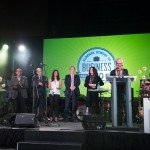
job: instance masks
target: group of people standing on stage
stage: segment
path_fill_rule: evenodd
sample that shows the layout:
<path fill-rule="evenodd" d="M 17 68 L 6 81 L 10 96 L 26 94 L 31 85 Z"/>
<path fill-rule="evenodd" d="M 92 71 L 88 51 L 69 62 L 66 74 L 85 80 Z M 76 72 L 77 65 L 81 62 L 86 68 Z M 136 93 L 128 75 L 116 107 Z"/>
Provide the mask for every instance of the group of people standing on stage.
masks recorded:
<path fill-rule="evenodd" d="M 52 74 L 49 81 L 47 77 L 42 75 L 42 71 L 41 67 L 36 69 L 36 74 L 32 79 L 33 95 L 32 93 L 33 99 L 33 104 L 32 108 L 33 108 L 32 112 L 36 114 L 39 120 L 40 121 L 41 121 L 45 114 L 45 109 L 47 100 L 45 99 L 47 98 L 46 93 L 46 89 L 49 88 L 50 110 L 49 114 L 50 120 L 51 123 L 54 120 L 56 123 L 58 121 L 59 113 L 59 108 L 60 90 L 62 87 L 62 80 L 59 75 L 59 71 L 57 70 L 53 70 Z M 80 94 L 80 88 L 79 90 L 80 82 L 80 78 L 78 74 L 75 74 L 75 68 L 76 67 L 72 66 L 68 69 L 70 73 L 65 76 L 65 82 L 64 80 L 65 90 L 65 100 L 64 117 L 64 121 L 67 122 L 70 120 L 70 111 L 71 113 L 71 121 L 76 122 L 77 120 L 76 112 L 77 106 L 77 98 Z M 28 95 L 27 96 L 28 83 L 29 85 L 27 77 L 22 75 L 22 71 L 19 67 L 16 71 L 16 76 L 13 76 L 11 80 L 12 99 L 14 103 L 13 112 L 16 113 L 24 113 L 25 111 L 25 99 L 27 99 Z M 95 106 L 99 105 L 98 98 L 98 92 L 95 92 L 92 90 L 97 89 L 98 84 L 100 86 L 104 85 L 104 83 L 100 77 L 99 78 L 97 70 L 94 66 L 89 68 L 89 73 L 86 77 L 84 85 L 87 89 L 87 93 L 86 106 L 87 108 L 86 113 L 89 113 L 88 114 L 92 112 L 92 107 L 97 107 Z M 116 69 L 112 70 L 109 75 L 128 75 L 128 70 L 122 68 L 122 64 L 123 62 L 121 58 L 120 58 L 116 60 Z M 124 85 L 118 85 L 119 94 L 119 98 L 123 101 L 122 97 L 124 90 Z M 120 107 L 121 103 L 122 102 L 118 103 L 118 111 L 120 114 Z"/>
<path fill-rule="evenodd" d="M 39 121 L 42 121 L 43 116 L 45 112 L 46 95 L 46 90 L 48 86 L 48 80 L 46 76 L 43 76 L 41 68 L 37 68 L 36 71 L 36 75 L 32 77 L 32 82 L 30 82 L 32 89 L 32 100 L 33 98 L 32 105 L 32 113 L 34 113 L 36 114 Z M 28 81 L 27 77 L 23 76 L 22 73 L 22 69 L 18 68 L 17 70 L 16 68 L 16 76 L 13 76 L 11 79 L 11 97 L 13 104 L 13 112 L 16 113 L 25 113 L 26 111 L 26 103 L 28 96 L 29 81 Z"/>
<path fill-rule="evenodd" d="M 47 77 L 42 75 L 42 69 L 37 67 L 36 71 L 36 75 L 32 77 L 32 88 L 32 96 L 33 100 L 32 105 L 32 112 L 36 114 L 37 114 L 38 120 L 41 121 L 45 114 L 45 110 L 47 99 L 46 91 L 48 87 L 49 88 L 50 110 L 49 114 L 50 120 L 51 123 L 53 120 L 56 122 L 58 121 L 59 113 L 58 107 L 59 103 L 60 95 L 60 90 L 62 87 L 62 80 L 59 75 L 59 71 L 57 70 L 53 70 L 52 74 L 49 81 Z M 76 67 L 72 66 L 68 69 L 70 73 L 65 76 L 65 82 L 64 80 L 65 89 L 64 94 L 65 92 L 65 96 L 64 117 L 64 121 L 66 122 L 70 120 L 74 122 L 78 121 L 77 120 L 76 116 L 77 102 L 77 98 L 80 94 L 80 88 L 79 90 L 80 82 L 80 78 L 78 74 L 75 74 L 75 68 Z M 16 76 L 13 76 L 11 80 L 11 91 L 13 103 L 13 112 L 16 113 L 25 113 L 26 101 L 28 97 L 27 90 L 29 86 L 28 80 L 27 77 L 22 75 L 22 69 L 18 68 L 17 70 L 16 68 Z M 89 89 L 91 88 L 96 89 L 98 84 L 103 85 L 104 84 L 100 77 L 98 76 L 97 71 L 95 67 L 91 67 L 89 70 L 89 74 L 86 79 L 85 84 L 85 88 L 86 86 L 88 90 Z M 94 100 L 95 102 L 98 97 L 94 91 L 94 95 L 93 93 L 87 91 L 87 107 L 90 107 L 92 101 Z M 70 117 L 70 113 L 71 111 L 71 115 Z"/>

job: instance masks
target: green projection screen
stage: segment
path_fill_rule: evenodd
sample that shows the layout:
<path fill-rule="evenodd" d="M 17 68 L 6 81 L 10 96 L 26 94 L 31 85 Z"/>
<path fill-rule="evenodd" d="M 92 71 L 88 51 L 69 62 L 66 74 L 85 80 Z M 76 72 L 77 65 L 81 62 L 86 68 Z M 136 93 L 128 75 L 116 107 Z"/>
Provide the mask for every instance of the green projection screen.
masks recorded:
<path fill-rule="evenodd" d="M 115 68 L 115 59 L 120 57 L 124 60 L 123 67 L 128 69 L 130 75 L 138 76 L 137 77 L 136 81 L 131 83 L 131 85 L 134 89 L 134 97 L 138 96 L 140 85 L 140 80 L 144 74 L 145 75 L 148 76 L 150 67 L 150 33 L 144 34 L 136 34 L 120 35 L 106 36 L 86 37 L 68 38 L 64 38 L 44 39 L 43 63 L 46 64 L 45 71 L 46 77 L 50 78 L 53 70 L 58 68 L 63 83 L 63 87 L 61 91 L 61 96 L 64 96 L 64 81 L 65 75 L 69 73 L 69 67 L 73 65 L 76 69 L 76 72 L 80 75 L 81 79 L 80 90 L 82 95 L 86 95 L 86 89 L 84 86 L 84 77 L 88 74 L 88 70 L 90 66 L 95 66 L 98 70 L 99 76 L 105 81 L 105 85 L 101 87 L 110 91 L 111 87 L 109 82 L 106 82 L 106 74 L 110 72 L 111 70 Z"/>

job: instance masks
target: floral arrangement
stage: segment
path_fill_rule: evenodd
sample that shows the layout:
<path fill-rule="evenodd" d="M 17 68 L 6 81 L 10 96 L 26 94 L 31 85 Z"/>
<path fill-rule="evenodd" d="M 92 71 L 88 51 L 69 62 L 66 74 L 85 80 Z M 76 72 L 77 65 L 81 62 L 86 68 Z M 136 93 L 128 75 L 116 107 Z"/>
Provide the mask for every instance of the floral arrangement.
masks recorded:
<path fill-rule="evenodd" d="M 146 73 L 145 75 L 147 68 L 146 66 L 143 66 L 141 70 L 138 70 L 138 74 L 141 74 L 141 76 L 142 74 L 141 79 L 146 80 L 150 79 L 150 77 L 148 76 L 146 76 Z M 149 69 L 149 71 L 150 71 L 150 70 Z M 144 73 L 144 74 L 143 75 L 143 73 Z"/>
<path fill-rule="evenodd" d="M 0 75 L 0 82 L 2 82 L 2 77 Z"/>
<path fill-rule="evenodd" d="M 143 92 L 140 94 L 146 94 L 150 95 L 150 76 L 148 76 L 146 75 L 147 67 L 145 66 L 143 66 L 141 70 L 138 70 L 138 74 L 141 74 L 141 79 L 140 88 L 141 90 L 139 91 Z M 149 69 L 149 73 L 150 75 L 150 71 Z"/>
<path fill-rule="evenodd" d="M 1 84 L 0 87 L 1 88 L 5 88 L 5 84 Z M 0 75 L 0 81 L 1 83 L 3 79 Z"/>

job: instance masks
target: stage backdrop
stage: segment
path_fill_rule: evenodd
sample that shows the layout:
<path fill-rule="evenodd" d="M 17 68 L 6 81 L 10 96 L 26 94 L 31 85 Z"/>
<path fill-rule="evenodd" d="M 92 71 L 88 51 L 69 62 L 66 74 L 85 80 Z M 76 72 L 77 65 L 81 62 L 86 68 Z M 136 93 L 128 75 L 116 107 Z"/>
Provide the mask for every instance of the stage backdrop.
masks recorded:
<path fill-rule="evenodd" d="M 137 80 L 131 84 L 134 89 L 134 97 L 137 97 L 138 95 L 140 84 L 140 80 L 144 74 L 145 75 L 148 76 L 150 67 L 150 34 L 146 33 L 147 34 L 134 34 L 122 35 L 104 36 L 88 37 L 66 38 L 44 39 L 43 63 L 47 65 L 43 65 L 43 71 L 49 79 L 54 69 L 58 69 L 63 82 L 63 87 L 61 91 L 61 96 L 64 96 L 64 88 L 65 90 L 64 81 L 65 75 L 69 73 L 69 67 L 73 65 L 76 69 L 76 72 L 80 75 L 81 79 L 80 91 L 82 95 L 86 95 L 86 89 L 84 86 L 84 81 L 85 77 L 88 73 L 89 66 L 95 66 L 97 69 L 100 76 L 106 84 L 102 88 L 110 90 L 110 83 L 106 81 L 106 76 L 111 70 L 115 68 L 115 59 L 119 57 L 123 58 L 124 64 L 123 62 L 123 67 L 128 69 L 130 75 L 137 76 Z M 110 93 L 107 93 L 107 96 L 110 96 Z"/>

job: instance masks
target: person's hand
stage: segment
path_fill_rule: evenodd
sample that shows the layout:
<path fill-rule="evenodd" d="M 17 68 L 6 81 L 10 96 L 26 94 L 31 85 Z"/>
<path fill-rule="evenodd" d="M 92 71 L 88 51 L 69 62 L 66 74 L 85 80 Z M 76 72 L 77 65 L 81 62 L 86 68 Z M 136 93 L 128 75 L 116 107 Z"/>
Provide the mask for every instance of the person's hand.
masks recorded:
<path fill-rule="evenodd" d="M 76 86 L 72 86 L 70 87 L 71 91 L 74 91 L 75 87 Z"/>
<path fill-rule="evenodd" d="M 60 89 L 59 85 L 57 88 L 56 86 L 56 89 Z"/>
<path fill-rule="evenodd" d="M 22 89 L 23 86 L 24 85 L 19 82 L 19 85 Z"/>
<path fill-rule="evenodd" d="M 13 88 L 15 90 L 19 89 L 18 88 L 18 85 L 14 85 Z"/>
<path fill-rule="evenodd" d="M 95 88 L 96 86 L 96 84 L 89 84 L 90 87 Z"/>
<path fill-rule="evenodd" d="M 40 86 L 43 86 L 43 83 L 42 82 L 38 82 L 39 87 Z"/>

